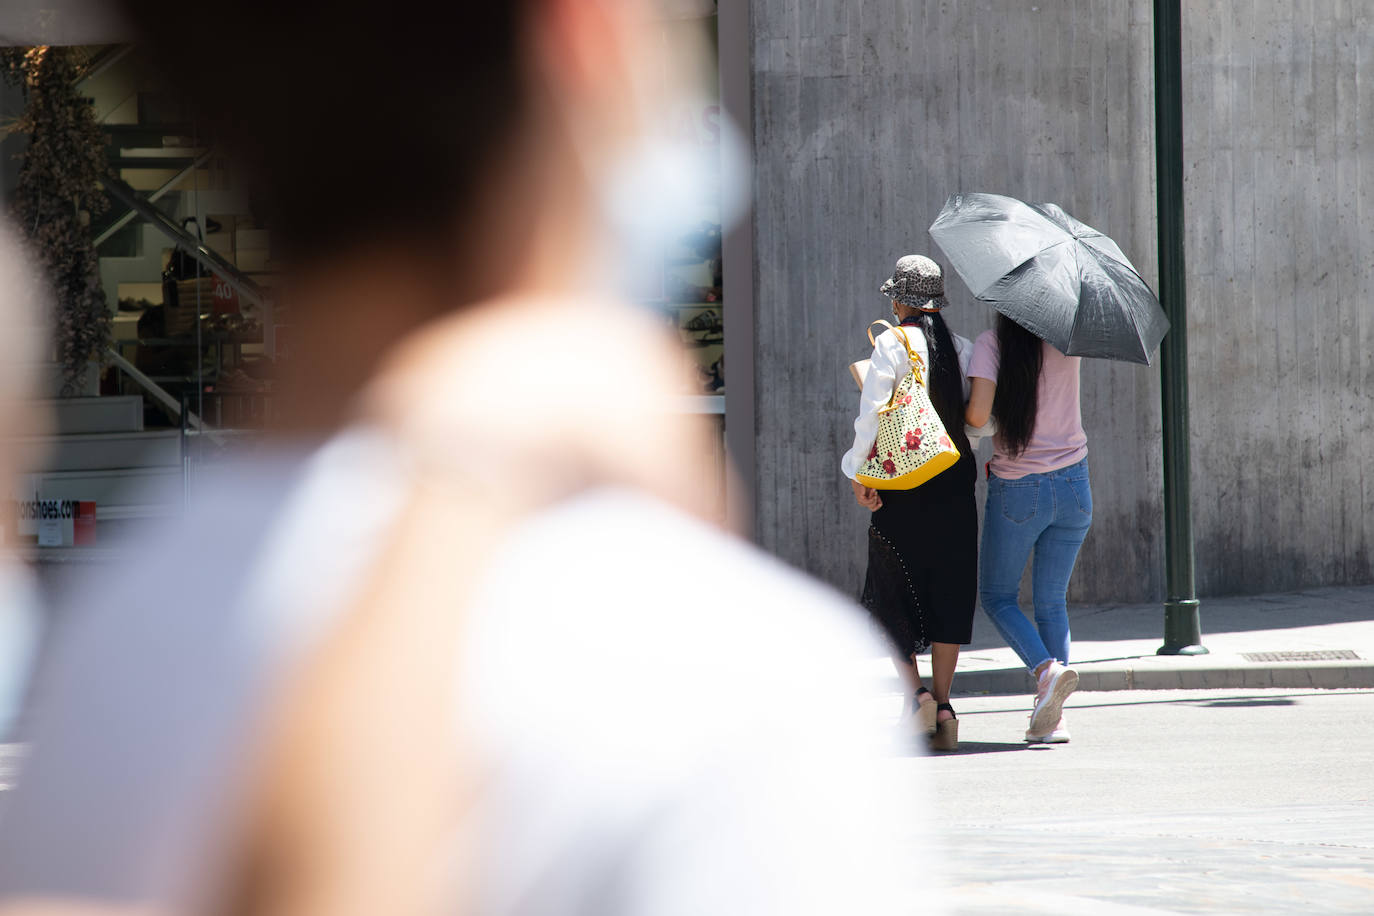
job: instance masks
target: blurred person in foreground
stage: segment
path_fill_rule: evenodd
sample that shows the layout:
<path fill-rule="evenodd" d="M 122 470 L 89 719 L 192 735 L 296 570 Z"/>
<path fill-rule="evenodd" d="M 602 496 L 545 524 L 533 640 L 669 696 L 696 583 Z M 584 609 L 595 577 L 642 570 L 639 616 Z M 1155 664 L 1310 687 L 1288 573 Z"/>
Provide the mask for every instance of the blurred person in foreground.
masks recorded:
<path fill-rule="evenodd" d="M 37 466 L 37 456 L 27 449 L 49 420 L 37 407 L 39 365 L 49 357 L 44 316 L 50 312 L 35 264 L 29 259 L 20 240 L 6 221 L 0 218 L 0 324 L 5 330 L 0 336 L 0 486 L 5 487 L 6 499 L 18 490 L 13 486 L 18 472 Z M 8 540 L 13 529 L 5 525 L 5 545 L 0 548 L 0 743 L 14 741 L 30 668 L 40 636 L 41 606 L 31 571 L 13 552 Z M 0 791 L 8 781 L 9 755 L 0 753 Z M 6 509 L 14 514 L 15 506 L 5 501 Z"/>
<path fill-rule="evenodd" d="M 190 528 L 160 533 L 140 549 L 162 573 L 107 574 L 77 598 L 38 686 L 33 751 L 0 815 L 0 911 L 354 914 L 887 913 L 935 909 L 927 866 L 918 892 L 904 880 L 913 860 L 901 843 L 920 830 L 869 727 L 878 723 L 857 664 L 875 654 L 851 608 L 703 520 L 719 513 L 701 469 L 706 431 L 671 412 L 679 356 L 648 322 L 597 285 L 616 255 L 606 247 L 606 195 L 643 160 L 656 59 L 642 36 L 647 7 L 631 0 L 524 0 L 471 6 L 455 28 L 431 19 L 440 8 L 408 3 L 239 3 L 231 15 L 164 0 L 124 0 L 133 26 L 254 174 L 291 268 L 282 296 L 295 326 L 286 425 L 275 444 L 226 474 L 190 512 Z"/>

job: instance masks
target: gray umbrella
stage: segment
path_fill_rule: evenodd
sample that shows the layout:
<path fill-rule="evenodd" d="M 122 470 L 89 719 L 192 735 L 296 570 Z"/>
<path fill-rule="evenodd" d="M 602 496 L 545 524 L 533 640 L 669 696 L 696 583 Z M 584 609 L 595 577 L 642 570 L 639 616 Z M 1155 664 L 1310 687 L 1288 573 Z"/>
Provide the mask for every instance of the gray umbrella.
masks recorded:
<path fill-rule="evenodd" d="M 1115 242 L 1052 204 L 1027 204 L 1013 198 L 983 193 L 952 195 L 928 231 L 972 293 L 1067 355 L 1104 358 L 1147 364 L 1170 325 L 1156 297 Z"/>

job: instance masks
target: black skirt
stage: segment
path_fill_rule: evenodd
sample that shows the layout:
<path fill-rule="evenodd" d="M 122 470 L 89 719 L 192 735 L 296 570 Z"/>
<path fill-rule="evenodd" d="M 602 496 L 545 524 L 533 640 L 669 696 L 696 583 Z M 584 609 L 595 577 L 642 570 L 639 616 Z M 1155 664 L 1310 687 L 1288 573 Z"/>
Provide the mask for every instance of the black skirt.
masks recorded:
<path fill-rule="evenodd" d="M 927 651 L 932 642 L 963 644 L 971 642 L 977 587 L 977 511 L 974 493 L 977 471 L 976 461 L 970 450 L 965 452 L 958 463 L 916 489 L 879 491 L 884 505 L 873 514 L 869 531 L 868 567 L 861 601 L 879 624 L 899 655 L 906 658 Z"/>

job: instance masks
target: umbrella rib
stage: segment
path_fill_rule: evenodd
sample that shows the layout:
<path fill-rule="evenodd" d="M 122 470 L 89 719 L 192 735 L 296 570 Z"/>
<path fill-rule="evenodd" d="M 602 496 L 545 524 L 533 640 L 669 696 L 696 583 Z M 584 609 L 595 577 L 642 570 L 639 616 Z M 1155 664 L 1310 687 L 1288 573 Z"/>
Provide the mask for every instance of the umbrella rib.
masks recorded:
<path fill-rule="evenodd" d="M 976 298 L 985 301 L 983 298 L 991 287 L 1016 271 L 1032 260 L 1045 254 L 1054 248 L 1074 240 L 1071 236 L 1054 241 L 1040 248 L 1009 267 L 1002 272 L 1001 276 L 993 280 L 989 286 L 976 291 L 971 290 Z"/>
<path fill-rule="evenodd" d="M 1090 250 L 1094 253 L 1096 249 L 1090 249 L 1080 241 L 1079 245 L 1075 246 L 1074 252 L 1075 264 L 1075 278 L 1078 285 L 1077 296 L 1080 306 L 1074 315 L 1073 336 L 1076 336 L 1084 320 L 1088 317 L 1082 307 L 1084 274 L 1082 257 L 1090 257 L 1092 261 L 1092 266 L 1105 274 L 1101 264 L 1096 258 L 1091 256 Z"/>
<path fill-rule="evenodd" d="M 1085 246 L 1090 248 L 1103 257 L 1134 270 L 1134 266 L 1130 261 L 1123 251 L 1120 258 L 1109 252 L 1088 244 L 1088 240 L 1093 237 L 1103 238 L 1110 242 L 1119 249 L 1114 240 L 1102 233 L 1096 232 L 1094 236 L 1081 239 Z"/>
<path fill-rule="evenodd" d="M 1142 330 L 1136 310 L 1131 308 L 1123 308 L 1119 311 L 1123 311 L 1134 334 L 1133 340 L 1140 344 L 1143 352 L 1143 341 Z M 1132 265 L 1127 264 L 1126 266 L 1139 280 L 1139 276 Z M 1118 263 L 1115 258 L 1110 258 L 1114 263 Z M 1142 278 L 1140 282 L 1148 288 Z"/>
<path fill-rule="evenodd" d="M 1132 308 L 1127 310 L 1130 323 L 1135 335 L 1134 339 L 1141 342 L 1141 348 L 1144 352 L 1148 361 L 1149 353 L 1145 348 L 1143 330 L 1140 325 L 1139 318 L 1136 309 Z M 1144 282 L 1142 278 L 1142 286 Z M 1133 273 L 1135 268 L 1132 268 Z"/>
<path fill-rule="evenodd" d="M 1069 243 L 1075 240 L 1071 237 L 1058 240 L 1040 249 L 1013 266 L 1003 274 L 1003 278 L 1009 276 L 1034 259 L 1046 254 L 1055 248 Z"/>
<path fill-rule="evenodd" d="M 1081 304 L 1083 295 L 1083 269 L 1081 260 L 1083 245 L 1079 243 L 1073 246 L 1074 268 L 1074 279 L 1076 284 L 1075 297 L 1081 306 L 1075 312 L 1073 326 L 1070 332 L 1070 341 L 1072 341 L 1074 334 L 1078 329 L 1082 314 Z"/>

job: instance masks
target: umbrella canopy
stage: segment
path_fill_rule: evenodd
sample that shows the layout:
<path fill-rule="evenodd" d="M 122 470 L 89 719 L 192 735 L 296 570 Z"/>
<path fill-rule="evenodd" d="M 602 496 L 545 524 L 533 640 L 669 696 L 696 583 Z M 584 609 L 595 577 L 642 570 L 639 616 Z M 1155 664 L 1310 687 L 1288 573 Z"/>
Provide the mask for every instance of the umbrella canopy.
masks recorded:
<path fill-rule="evenodd" d="M 928 231 L 972 293 L 1067 355 L 1105 358 L 1148 365 L 1170 324 L 1154 294 L 1113 240 L 1079 221 L 1054 204 L 1029 204 L 1001 195 L 976 193 L 952 195 Z"/>

